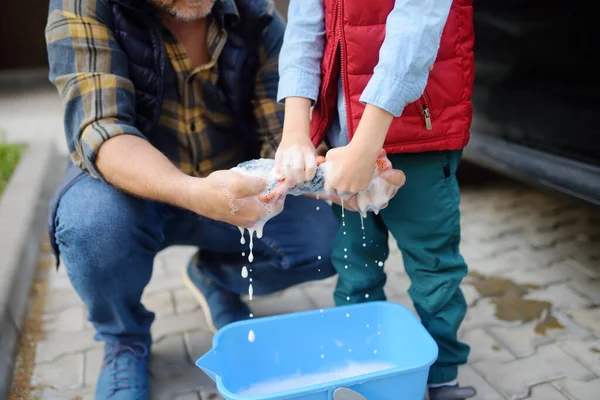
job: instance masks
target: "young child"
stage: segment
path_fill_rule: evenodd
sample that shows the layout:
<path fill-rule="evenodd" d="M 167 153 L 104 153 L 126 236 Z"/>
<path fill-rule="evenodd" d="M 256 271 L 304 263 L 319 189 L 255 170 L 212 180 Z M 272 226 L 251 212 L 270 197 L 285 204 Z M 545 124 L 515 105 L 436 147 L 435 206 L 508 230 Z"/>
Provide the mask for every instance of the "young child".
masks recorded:
<path fill-rule="evenodd" d="M 323 141 L 331 148 L 326 157 L 337 172 L 328 182 L 329 187 L 342 196 L 366 189 L 373 175 L 373 166 L 382 148 L 386 150 L 394 168 L 404 171 L 406 183 L 378 216 L 369 212 L 362 229 L 359 213 L 345 212 L 345 223 L 336 236 L 332 259 L 340 277 L 334 295 L 337 305 L 385 299 L 384 288 L 386 277 L 382 266 L 388 255 L 388 231 L 392 233 L 402 253 L 405 269 L 411 280 L 410 295 L 423 324 L 439 345 L 439 356 L 429 374 L 429 395 L 431 399 L 466 399 L 475 396 L 474 388 L 458 388 L 458 367 L 467 361 L 470 348 L 457 339 L 457 332 L 466 312 L 466 302 L 459 286 L 468 269 L 460 253 L 459 190 L 455 174 L 461 158 L 461 151 L 468 141 L 472 114 L 471 96 L 474 76 L 472 0 L 290 0 L 287 28 L 280 57 L 279 101 L 286 103 L 283 138 L 276 156 L 276 168 L 284 178 L 299 181 L 312 179 L 315 168 L 315 147 Z M 338 216 L 343 212 L 339 206 L 335 206 Z"/>

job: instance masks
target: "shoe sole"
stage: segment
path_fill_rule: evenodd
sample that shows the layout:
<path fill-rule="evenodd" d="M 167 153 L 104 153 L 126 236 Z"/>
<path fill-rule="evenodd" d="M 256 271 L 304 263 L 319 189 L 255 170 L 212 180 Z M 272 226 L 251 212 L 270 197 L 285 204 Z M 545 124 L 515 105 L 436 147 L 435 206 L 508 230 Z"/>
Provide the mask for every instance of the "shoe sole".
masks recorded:
<path fill-rule="evenodd" d="M 206 299 L 202 293 L 193 282 L 190 278 L 187 272 L 187 266 L 182 273 L 183 283 L 190 291 L 199 304 L 204 313 L 205 319 L 209 329 L 214 335 L 217 331 L 212 319 L 210 308 Z"/>

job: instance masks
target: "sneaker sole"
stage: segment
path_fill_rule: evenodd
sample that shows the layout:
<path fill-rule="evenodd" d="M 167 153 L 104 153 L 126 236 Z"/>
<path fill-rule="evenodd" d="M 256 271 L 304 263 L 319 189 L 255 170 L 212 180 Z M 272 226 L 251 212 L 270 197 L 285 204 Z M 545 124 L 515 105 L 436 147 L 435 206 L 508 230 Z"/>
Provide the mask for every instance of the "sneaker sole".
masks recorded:
<path fill-rule="evenodd" d="M 182 276 L 184 285 L 188 288 L 194 297 L 198 302 L 204 314 L 206 323 L 207 323 L 209 329 L 213 334 L 217 332 L 217 330 L 213 323 L 209 305 L 208 304 L 206 299 L 202 293 L 191 280 L 187 272 L 187 267 L 182 271 Z"/>

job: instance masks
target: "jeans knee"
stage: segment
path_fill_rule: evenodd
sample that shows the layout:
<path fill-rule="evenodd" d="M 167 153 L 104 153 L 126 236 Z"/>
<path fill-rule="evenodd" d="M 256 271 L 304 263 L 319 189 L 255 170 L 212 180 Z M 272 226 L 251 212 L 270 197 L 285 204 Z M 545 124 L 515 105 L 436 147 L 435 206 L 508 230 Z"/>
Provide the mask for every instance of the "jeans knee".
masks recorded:
<path fill-rule="evenodd" d="M 69 189 L 60 200 L 55 221 L 55 238 L 63 258 L 69 269 L 76 268 L 80 265 L 84 268 L 99 270 L 93 266 L 101 265 L 105 271 L 111 271 L 110 266 L 123 266 L 137 248 L 157 252 L 160 244 L 160 220 L 151 207 L 153 203 L 130 196 L 105 183 L 87 176 Z"/>

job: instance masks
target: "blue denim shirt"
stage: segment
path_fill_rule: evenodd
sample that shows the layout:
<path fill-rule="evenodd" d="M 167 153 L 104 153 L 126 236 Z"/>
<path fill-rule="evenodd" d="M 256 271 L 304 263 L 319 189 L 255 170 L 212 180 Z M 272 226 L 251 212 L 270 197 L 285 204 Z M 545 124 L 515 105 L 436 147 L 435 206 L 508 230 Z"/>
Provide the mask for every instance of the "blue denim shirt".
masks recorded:
<path fill-rule="evenodd" d="M 369 82 L 361 96 L 360 101 L 365 104 L 369 104 L 382 108 L 396 117 L 400 116 L 406 104 L 416 101 L 424 91 L 429 73 L 429 69 L 434 63 L 439 47 L 441 35 L 453 0 L 396 0 L 394 8 L 387 18 L 385 39 L 380 50 L 379 61 Z M 283 102 L 286 97 L 305 97 L 317 102 L 320 84 L 320 69 L 325 43 L 325 20 L 323 0 L 291 0 L 288 13 L 288 22 L 280 55 L 279 64 L 280 78 L 278 92 L 278 101 Z M 338 115 L 334 122 L 328 137 L 331 145 L 337 147 L 347 144 L 348 140 L 345 105 L 340 79 L 338 83 Z"/>

